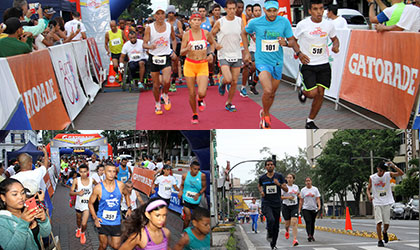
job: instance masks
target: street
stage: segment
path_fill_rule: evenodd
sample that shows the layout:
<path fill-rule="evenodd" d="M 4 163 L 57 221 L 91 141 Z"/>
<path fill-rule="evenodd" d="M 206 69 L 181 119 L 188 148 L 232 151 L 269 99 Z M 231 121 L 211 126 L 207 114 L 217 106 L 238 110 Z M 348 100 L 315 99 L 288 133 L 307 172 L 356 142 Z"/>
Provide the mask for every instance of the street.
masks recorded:
<path fill-rule="evenodd" d="M 351 249 L 360 250 L 364 249 L 368 250 L 373 249 L 397 249 L 408 250 L 419 249 L 419 220 L 410 221 L 402 220 L 391 220 L 389 233 L 394 233 L 398 237 L 399 241 L 391 241 L 382 248 L 377 248 L 377 239 L 367 238 L 334 233 L 316 230 L 314 235 L 316 242 L 307 242 L 306 232 L 304 227 L 298 227 L 298 234 L 297 238 L 299 242 L 299 249 L 318 250 Z M 266 240 L 266 234 L 265 223 L 258 222 L 258 234 L 251 231 L 251 223 L 240 224 L 240 226 L 245 242 L 249 239 L 248 243 L 253 243 L 248 249 L 270 249 L 269 243 Z M 373 219 L 354 219 L 352 222 L 353 230 L 373 232 L 375 228 Z M 285 230 L 284 224 L 280 224 L 280 230 L 279 237 L 277 241 L 277 247 L 280 249 L 293 249 L 292 244 L 293 240 L 292 231 L 290 228 L 290 238 L 286 240 L 284 236 Z M 316 225 L 318 226 L 335 228 L 340 229 L 344 229 L 345 224 L 345 220 L 341 219 L 316 219 Z"/>

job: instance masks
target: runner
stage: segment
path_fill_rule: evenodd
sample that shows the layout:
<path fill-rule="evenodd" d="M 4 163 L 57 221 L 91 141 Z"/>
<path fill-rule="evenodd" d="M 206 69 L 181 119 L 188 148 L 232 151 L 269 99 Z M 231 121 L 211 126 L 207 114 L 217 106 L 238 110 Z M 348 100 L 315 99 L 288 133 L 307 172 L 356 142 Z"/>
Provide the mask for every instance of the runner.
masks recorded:
<path fill-rule="evenodd" d="M 270 109 L 274 101 L 276 91 L 277 91 L 282 76 L 283 58 L 283 49 L 278 45 L 293 47 L 297 51 L 298 49 L 295 44 L 293 38 L 293 34 L 290 23 L 287 18 L 278 15 L 278 11 L 279 5 L 277 1 L 269 0 L 264 2 L 264 9 L 265 15 L 251 20 L 245 29 L 246 33 L 251 34 L 255 33 L 256 41 L 255 63 L 258 76 L 263 88 L 262 104 L 263 108 L 260 112 L 260 128 L 266 129 L 270 129 L 271 127 Z M 245 45 L 245 53 L 249 53 L 246 44 Z M 247 43 L 246 39 L 244 43 Z"/>
<path fill-rule="evenodd" d="M 240 48 L 240 43 L 241 39 L 247 43 L 246 38 L 246 34 L 243 32 L 244 28 L 244 24 L 241 18 L 235 16 L 236 9 L 237 5 L 235 0 L 227 0 L 225 10 L 228 14 L 226 16 L 219 19 L 215 24 L 211 32 L 212 37 L 217 35 L 216 49 L 218 50 L 218 58 L 222 73 L 219 86 L 219 94 L 223 96 L 226 90 L 226 86 L 228 86 L 229 92 L 227 101 L 225 105 L 225 109 L 230 112 L 236 112 L 237 110 L 234 104 L 231 103 L 236 90 L 241 64 L 242 66 L 242 56 Z"/>
<path fill-rule="evenodd" d="M 210 250 L 210 229 L 211 231 L 210 222 L 210 211 L 204 208 L 199 207 L 194 210 L 194 214 L 192 216 L 192 220 L 193 228 L 189 227 L 185 229 L 183 235 L 176 245 L 175 244 L 174 250 Z"/>
<path fill-rule="evenodd" d="M 312 186 L 312 181 L 310 177 L 305 177 L 305 186 L 300 193 L 299 212 L 300 215 L 302 211 L 305 222 L 306 231 L 308 236 L 308 242 L 315 241 L 314 235 L 315 229 L 315 222 L 318 211 L 321 209 L 320 197 L 320 193 L 316 187 Z"/>
<path fill-rule="evenodd" d="M 154 14 L 156 21 L 146 27 L 143 46 L 145 49 L 149 49 L 149 61 L 151 65 L 151 72 L 153 84 L 153 91 L 155 102 L 155 113 L 159 115 L 163 114 L 159 98 L 160 90 L 160 86 L 163 85 L 163 92 L 162 97 L 164 101 L 164 107 L 168 112 L 171 108 L 171 103 L 168 94 L 170 85 L 171 67 L 171 60 L 176 60 L 176 54 L 170 48 L 170 42 L 172 39 L 172 47 L 176 49 L 176 42 L 175 33 L 172 26 L 169 23 L 165 22 L 165 10 L 161 7 L 157 7 Z M 159 72 L 162 71 L 163 78 L 161 83 L 159 79 Z"/>
<path fill-rule="evenodd" d="M 125 158 L 124 157 L 121 161 L 121 165 L 117 168 L 117 179 L 122 182 L 125 183 L 129 180 L 132 175 L 131 169 L 127 166 L 127 161 L 129 161 Z"/>
<path fill-rule="evenodd" d="M 285 181 L 283 175 L 274 171 L 275 167 L 273 160 L 265 160 L 265 168 L 267 173 L 261 176 L 259 180 L 258 188 L 262 198 L 261 199 L 262 211 L 266 219 L 267 223 L 267 234 L 266 238 L 270 245 L 272 249 L 277 249 L 276 244 L 278 236 L 279 230 L 279 224 L 282 202 L 279 190 L 281 188 L 283 191 L 288 192 L 288 189 Z"/>
<path fill-rule="evenodd" d="M 203 5 L 202 5 L 198 7 L 198 11 L 201 17 L 201 23 L 200 28 L 206 31 L 210 32 L 215 23 L 214 24 L 215 19 L 213 18 L 209 18 L 207 15 L 207 11 L 205 6 Z M 213 86 L 214 84 L 213 74 L 214 72 L 214 65 L 215 61 L 213 59 L 215 58 L 212 58 L 212 60 L 208 62 L 208 77 L 210 86 Z M 191 26 L 191 17 L 190 19 L 190 28 Z M 206 47 L 209 49 L 210 49 L 210 47 Z M 209 53 L 210 51 L 208 50 L 207 52 Z M 219 15 L 220 17 L 220 13 L 219 11 Z"/>
<path fill-rule="evenodd" d="M 93 192 L 89 200 L 89 210 L 94 220 L 95 226 L 97 227 L 99 236 L 100 250 L 105 250 L 108 245 L 115 249 L 119 249 L 121 242 L 121 216 L 120 212 L 121 208 L 121 199 L 124 194 L 127 203 L 132 204 L 128 193 L 123 183 L 117 180 L 115 180 L 117 168 L 111 163 L 107 163 L 105 166 L 105 180 L 100 185 L 96 185 L 93 190 Z M 98 214 L 94 209 L 94 202 L 99 198 L 99 205 Z M 128 207 L 127 216 L 131 216 L 131 207 Z M 108 236 L 110 236 L 112 240 L 108 241 Z"/>
<path fill-rule="evenodd" d="M 240 91 L 240 96 L 244 97 L 248 97 L 248 95 L 246 89 L 246 84 L 248 80 L 249 76 L 249 62 L 245 61 L 243 61 L 241 66 L 242 72 L 242 85 Z M 244 8 L 244 4 L 242 0 L 237 0 L 237 7 L 235 15 L 240 18 L 241 18 L 244 25 L 245 27 L 250 19 L 251 19 L 252 15 L 249 17 L 245 14 L 243 12 Z M 245 53 L 244 49 L 244 45 L 242 41 L 242 39 L 240 43 L 241 48 L 242 58 L 244 58 L 244 53 Z"/>
<path fill-rule="evenodd" d="M 132 181 L 131 182 L 130 180 L 125 183 L 125 187 L 127 191 L 130 196 L 130 200 L 131 202 L 130 206 L 132 211 L 133 211 L 138 208 L 137 203 L 137 199 L 139 202 L 141 206 L 144 202 L 139 193 L 139 192 L 134 189 Z M 122 217 L 124 220 L 127 219 L 127 214 L 128 208 L 127 203 L 125 199 L 125 197 L 123 197 L 121 205 L 121 211 Z"/>
<path fill-rule="evenodd" d="M 295 178 L 295 174 L 288 174 L 286 178 L 288 190 L 288 192 L 281 191 L 281 197 L 283 201 L 282 212 L 283 217 L 285 221 L 285 230 L 286 228 L 285 238 L 289 240 L 289 228 L 292 224 L 293 236 L 293 246 L 299 245 L 297 239 L 297 235 L 298 229 L 297 231 L 298 208 L 299 187 L 294 184 Z"/>
<path fill-rule="evenodd" d="M 130 70 L 132 82 L 136 75 L 138 69 L 140 76 L 138 83 L 134 82 L 134 84 L 139 86 L 139 88 L 144 88 L 143 84 L 145 71 L 145 65 L 147 61 L 148 56 L 143 47 L 143 40 L 137 38 L 136 32 L 130 30 L 129 37 L 129 42 L 125 43 L 122 48 L 121 55 L 119 59 L 120 69 L 124 68 L 125 57 L 127 54 L 129 59 L 128 66 Z"/>
<path fill-rule="evenodd" d="M 83 164 L 79 167 L 80 178 L 79 176 L 73 181 L 72 186 L 70 190 L 70 195 L 76 195 L 76 200 L 75 204 L 76 216 L 77 227 L 76 232 L 76 237 L 79 238 L 80 236 L 80 243 L 85 245 L 86 241 L 86 236 L 85 234 L 87 226 L 87 222 L 89 217 L 89 209 L 88 205 L 89 199 L 92 193 L 92 187 L 94 180 L 90 177 L 88 177 L 89 169 L 87 165 Z"/>
<path fill-rule="evenodd" d="M 189 225 L 191 218 L 192 211 L 199 206 L 201 199 L 202 195 L 206 189 L 206 178 L 205 174 L 200 171 L 200 165 L 198 161 L 193 161 L 190 165 L 190 171 L 182 175 L 182 181 L 178 195 L 179 200 L 182 196 L 183 206 L 183 211 L 185 215 L 183 229 L 186 229 Z"/>
<path fill-rule="evenodd" d="M 179 192 L 180 190 L 177 186 L 175 177 L 171 176 L 170 174 L 172 167 L 166 164 L 163 168 L 163 175 L 158 176 L 155 180 L 153 186 L 152 191 L 152 195 L 153 193 L 154 195 L 156 186 L 158 185 L 158 197 L 166 202 L 168 206 L 169 206 L 172 194 L 172 188 Z"/>
<path fill-rule="evenodd" d="M 201 18 L 199 12 L 194 12 L 190 18 L 191 29 L 185 33 L 182 40 L 181 55 L 186 55 L 186 58 L 184 66 L 184 73 L 189 91 L 189 101 L 193 114 L 191 122 L 193 124 L 198 124 L 197 102 L 199 111 L 204 111 L 206 106 L 204 99 L 207 91 L 209 73 L 208 70 L 208 63 L 212 64 L 214 52 L 213 53 L 214 40 L 212 36 L 209 36 L 209 32 L 200 28 Z M 211 45 L 210 53 L 207 53 L 207 45 L 209 41 Z M 196 82 L 198 86 L 198 95 L 196 94 L 195 87 Z"/>
<path fill-rule="evenodd" d="M 211 11 L 213 15 L 212 16 L 210 22 L 214 24 L 215 22 L 221 18 L 221 6 L 218 4 L 214 4 L 212 8 L 212 11 Z"/>
<path fill-rule="evenodd" d="M 179 76 L 179 81 L 177 82 L 181 83 L 181 72 L 180 61 L 179 61 L 181 45 L 181 40 L 183 36 L 183 29 L 182 24 L 176 17 L 176 10 L 174 5 L 169 5 L 166 11 L 167 15 L 167 22 L 171 24 L 175 33 L 175 36 L 177 44 L 175 50 L 172 46 L 172 50 L 174 50 L 177 56 L 175 60 L 172 61 L 172 81 L 170 89 L 171 92 L 176 92 L 176 82 Z"/>
<path fill-rule="evenodd" d="M 127 39 L 124 33 L 123 34 L 123 29 L 119 29 L 116 23 L 113 19 L 110 23 L 110 28 L 111 28 L 105 35 L 105 47 L 108 56 L 111 56 L 115 72 L 118 72 L 118 62 L 120 58 L 123 45 L 127 40 Z M 120 20 L 120 28 L 123 23 L 125 24 L 124 20 Z"/>
<path fill-rule="evenodd" d="M 260 211 L 259 205 L 257 204 L 256 203 L 256 197 L 252 198 L 252 202 L 249 206 L 250 210 L 250 215 L 252 222 L 252 231 L 256 233 L 258 233 L 257 229 L 258 225 L 258 218 Z"/>
<path fill-rule="evenodd" d="M 336 31 L 332 22 L 323 19 L 322 15 L 324 11 L 323 2 L 320 0 L 311 0 L 309 6 L 309 14 L 312 16 L 301 21 L 296 25 L 295 36 L 301 49 L 296 53 L 303 65 L 300 70 L 303 80 L 302 85 L 299 89 L 298 98 L 300 102 L 304 103 L 307 97 L 313 99 L 312 106 L 304 128 L 309 129 L 318 129 L 314 122 L 316 116 L 321 108 L 323 102 L 325 89 L 329 89 L 331 82 L 331 68 L 327 51 L 328 47 L 328 36 L 333 42 L 332 50 L 335 54 L 339 52 L 339 41 L 336 35 Z"/>
<path fill-rule="evenodd" d="M 91 176 L 95 181 L 95 182 L 99 184 L 100 182 L 104 181 L 105 177 L 104 170 L 104 165 L 100 164 L 99 164 L 96 169 L 96 173 L 95 171 Z"/>
<path fill-rule="evenodd" d="M 366 191 L 368 199 L 373 203 L 377 235 L 378 235 L 378 247 L 384 247 L 384 242 L 388 244 L 388 233 L 390 217 L 390 208 L 394 201 L 390 183 L 392 178 L 404 175 L 404 172 L 399 168 L 392 162 L 388 161 L 389 162 L 381 162 L 377 167 L 377 173 L 370 176 L 367 191 Z M 392 172 L 388 171 L 388 167 L 391 167 L 398 172 Z M 384 225 L 382 232 L 382 224 Z M 383 243 L 382 238 L 384 241 Z"/>
<path fill-rule="evenodd" d="M 94 173 L 97 169 L 97 167 L 100 163 L 101 162 L 97 161 L 97 157 L 96 154 L 92 154 L 91 159 L 92 160 L 88 162 L 89 172 L 89 177 L 92 177 Z"/>
<path fill-rule="evenodd" d="M 255 41 L 256 39 L 255 34 L 250 34 L 249 45 L 249 49 L 251 57 L 251 63 L 249 69 L 249 75 L 251 76 L 248 83 L 250 87 L 250 91 L 255 95 L 258 95 L 259 93 L 256 89 L 256 85 L 258 82 L 258 77 L 256 72 L 255 61 L 256 44 Z M 260 4 L 257 3 L 252 6 L 252 14 L 253 18 L 257 18 L 261 16 L 261 8 Z"/>
<path fill-rule="evenodd" d="M 138 209 L 134 211 L 132 216 L 124 223 L 123 243 L 119 250 L 131 250 L 140 247 L 140 249 L 147 250 L 168 249 L 170 238 L 170 231 L 165 226 L 168 210 L 165 202 L 156 197 L 149 200 Z"/>

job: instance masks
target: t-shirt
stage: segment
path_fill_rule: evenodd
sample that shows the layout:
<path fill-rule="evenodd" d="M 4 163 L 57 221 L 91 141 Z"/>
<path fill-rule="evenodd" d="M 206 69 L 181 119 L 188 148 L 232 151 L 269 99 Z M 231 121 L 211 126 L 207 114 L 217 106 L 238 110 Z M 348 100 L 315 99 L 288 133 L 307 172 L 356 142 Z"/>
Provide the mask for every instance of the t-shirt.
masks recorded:
<path fill-rule="evenodd" d="M 10 37 L 7 37 L 0 39 L 0 57 L 6 57 L 23 54 L 32 52 L 30 46 L 26 43 L 22 42 L 15 38 Z"/>
<path fill-rule="evenodd" d="M 372 186 L 373 204 L 374 206 L 383 205 L 389 205 L 394 203 L 394 200 L 390 184 L 391 178 L 390 172 L 385 172 L 383 176 L 379 177 L 377 173 L 374 174 L 370 176 Z"/>
<path fill-rule="evenodd" d="M 406 31 L 413 32 L 420 32 L 420 8 L 416 6 L 412 5 L 406 5 L 402 13 L 399 21 L 396 25 L 401 28 L 402 28 Z"/>
<path fill-rule="evenodd" d="M 318 65 L 328 63 L 329 61 L 328 52 L 327 54 L 328 37 L 333 39 L 336 35 L 336 31 L 334 25 L 329 21 L 323 19 L 320 23 L 316 23 L 311 20 L 311 17 L 308 17 L 297 24 L 295 32 L 295 36 L 298 40 L 298 43 L 303 54 L 307 55 L 310 59 L 309 65 Z"/>
<path fill-rule="evenodd" d="M 68 37 L 69 35 L 70 37 L 71 32 L 76 32 L 78 28 L 79 23 L 80 25 L 80 33 L 75 36 L 72 40 L 73 41 L 81 40 L 82 38 L 82 32 L 86 32 L 86 29 L 84 24 L 80 21 L 74 19 L 66 23 L 64 27 Z"/>
<path fill-rule="evenodd" d="M 22 171 L 10 177 L 22 182 L 20 183 L 22 183 L 26 180 L 30 180 L 34 182 L 38 185 L 41 185 L 41 181 L 42 181 L 44 176 L 47 172 L 47 170 L 45 166 L 41 166 L 41 167 L 34 169 L 35 170 Z"/>
<path fill-rule="evenodd" d="M 41 34 L 40 34 L 36 37 L 35 42 L 35 43 L 38 48 L 38 50 L 44 49 L 48 47 L 43 43 L 43 40 L 46 38 Z"/>
<path fill-rule="evenodd" d="M 158 177 L 157 177 L 154 183 L 158 185 L 159 185 L 158 191 L 158 195 L 161 197 L 165 199 L 170 199 L 171 197 L 172 192 L 172 188 L 175 184 L 176 186 L 176 181 L 175 177 L 171 176 L 166 176 L 162 175 Z"/>
<path fill-rule="evenodd" d="M 151 170 L 155 170 L 156 166 L 153 162 L 150 161 L 147 166 L 148 169 Z"/>
<path fill-rule="evenodd" d="M 285 191 L 281 190 L 281 195 L 284 196 L 288 197 L 292 196 L 294 198 L 293 200 L 287 199 L 283 199 L 283 204 L 289 206 L 296 205 L 298 204 L 298 200 L 299 188 L 297 185 L 293 184 L 292 186 L 287 185 L 288 189 L 288 192 L 283 192 Z"/>
<path fill-rule="evenodd" d="M 320 197 L 320 194 L 317 188 L 313 186 L 309 189 L 306 187 L 304 187 L 301 191 L 301 197 L 303 200 L 303 204 L 302 209 L 311 210 L 317 210 L 318 208 L 316 200 L 316 197 Z"/>
<path fill-rule="evenodd" d="M 336 30 L 339 29 L 348 29 L 348 25 L 346 19 L 340 16 L 338 16 L 335 20 L 329 19 L 333 24 Z"/>
<path fill-rule="evenodd" d="M 92 178 L 97 182 L 95 183 L 99 183 L 103 181 L 104 181 L 105 177 L 105 174 L 104 174 L 101 176 L 97 175 L 99 174 L 95 172 L 95 173 L 92 174 Z"/>
<path fill-rule="evenodd" d="M 137 39 L 137 43 L 133 44 L 129 41 L 128 41 L 123 45 L 122 52 L 120 53 L 127 55 L 128 55 L 129 59 L 130 62 L 134 62 L 139 61 L 142 59 L 147 59 L 148 57 L 143 48 L 143 40 Z"/>
<path fill-rule="evenodd" d="M 274 179 L 277 179 L 280 184 L 282 184 L 286 182 L 282 174 L 278 173 L 274 173 L 273 177 L 271 178 L 268 177 L 267 174 L 262 175 L 259 179 L 259 185 L 263 186 L 263 191 L 265 195 L 262 199 L 262 206 L 267 205 L 273 207 L 280 207 L 282 203 L 281 197 L 280 186 L 278 186 L 274 183 Z"/>
<path fill-rule="evenodd" d="M 156 163 L 157 172 L 158 171 L 162 170 L 164 165 L 163 162 L 160 162 Z"/>
<path fill-rule="evenodd" d="M 89 167 L 88 165 L 89 169 L 89 176 L 92 176 L 95 171 L 96 173 L 96 169 L 99 164 L 99 161 L 96 160 L 95 162 L 89 161 L 88 163 Z"/>
<path fill-rule="evenodd" d="M 12 176 L 16 174 L 14 167 L 16 166 L 12 165 L 10 166 L 5 170 L 11 175 L 9 176 Z"/>
<path fill-rule="evenodd" d="M 259 213 L 259 205 L 257 204 L 252 203 L 249 205 L 248 206 L 250 210 L 250 214 L 253 215 L 258 215 Z"/>
<path fill-rule="evenodd" d="M 283 49 L 280 45 L 278 41 L 278 37 L 289 38 L 293 36 L 293 32 L 289 21 L 285 17 L 279 16 L 272 22 L 267 20 L 265 15 L 257 18 L 255 18 L 249 21 L 248 25 L 245 28 L 246 32 L 250 34 L 255 32 L 256 36 L 256 41 L 255 64 L 263 64 L 273 66 L 283 66 Z"/>
<path fill-rule="evenodd" d="M 398 6 L 398 4 L 393 4 L 392 6 L 384 9 L 381 13 L 377 15 L 377 18 L 379 23 L 383 23 L 389 21 L 390 18 L 391 20 L 391 17 L 394 11 Z"/>

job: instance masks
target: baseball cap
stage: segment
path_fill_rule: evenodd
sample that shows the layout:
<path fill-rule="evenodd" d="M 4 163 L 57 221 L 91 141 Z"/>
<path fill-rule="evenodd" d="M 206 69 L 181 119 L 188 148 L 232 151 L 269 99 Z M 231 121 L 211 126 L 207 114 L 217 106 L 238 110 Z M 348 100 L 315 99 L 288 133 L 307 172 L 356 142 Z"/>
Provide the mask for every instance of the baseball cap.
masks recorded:
<path fill-rule="evenodd" d="M 165 10 L 162 6 L 158 6 L 154 11 L 153 14 L 155 14 L 159 11 L 162 10 L 165 14 Z"/>
<path fill-rule="evenodd" d="M 279 7 L 279 5 L 278 1 L 270 0 L 266 1 L 264 4 L 264 8 L 267 10 L 271 8 L 275 8 L 277 11 Z"/>
<path fill-rule="evenodd" d="M 50 14 L 54 14 L 57 12 L 52 8 L 54 7 L 48 7 L 50 6 L 46 7 L 45 7 L 43 11 L 45 12 L 43 13 Z"/>
<path fill-rule="evenodd" d="M 176 13 L 176 10 L 174 5 L 168 5 L 168 7 L 166 11 L 166 14 L 171 13 L 169 12 Z"/>
<path fill-rule="evenodd" d="M 5 24 L 7 27 L 4 32 L 4 33 L 8 34 L 12 34 L 16 33 L 16 32 L 22 25 L 20 21 L 17 17 L 10 17 L 12 18 L 8 18 L 5 22 Z"/>
<path fill-rule="evenodd" d="M 172 166 L 165 164 L 163 168 L 164 169 L 172 169 Z"/>
<path fill-rule="evenodd" d="M 39 185 L 32 179 L 24 179 L 26 180 L 22 181 L 22 184 L 25 190 L 26 195 L 30 197 L 36 194 L 39 190 Z"/>

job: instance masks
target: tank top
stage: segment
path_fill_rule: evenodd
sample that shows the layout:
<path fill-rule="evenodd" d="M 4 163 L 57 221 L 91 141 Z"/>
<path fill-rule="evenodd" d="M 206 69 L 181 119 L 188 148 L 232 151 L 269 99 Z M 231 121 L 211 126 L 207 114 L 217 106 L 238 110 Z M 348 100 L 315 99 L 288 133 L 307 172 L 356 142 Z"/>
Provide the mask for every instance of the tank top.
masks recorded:
<path fill-rule="evenodd" d="M 117 179 L 122 182 L 125 183 L 129 180 L 129 170 L 128 166 L 126 166 L 126 170 L 123 170 L 121 166 L 120 164 L 118 173 L 117 178 Z"/>
<path fill-rule="evenodd" d="M 235 16 L 233 20 L 229 20 L 225 17 L 220 18 L 220 30 L 217 34 L 217 41 L 223 46 L 221 50 L 218 51 L 218 58 L 221 59 L 236 61 L 242 57 L 240 45 L 241 39 L 241 18 Z"/>
<path fill-rule="evenodd" d="M 180 33 L 178 26 L 178 24 L 179 20 L 177 19 L 175 19 L 175 21 L 172 25 L 173 28 L 176 35 L 179 35 Z M 180 38 L 176 36 L 176 39 L 177 43 L 181 43 L 181 39 Z M 169 23 L 168 19 L 167 22 Z"/>
<path fill-rule="evenodd" d="M 380 206 L 393 204 L 394 203 L 394 199 L 393 197 L 390 183 L 391 179 L 390 172 L 385 172 L 383 176 L 379 177 L 377 173 L 374 174 L 370 176 L 371 180 L 372 187 L 373 203 L 374 206 L 380 205 Z"/>
<path fill-rule="evenodd" d="M 88 177 L 89 181 L 89 184 L 86 186 L 83 185 L 81 179 L 81 177 L 78 177 L 77 180 L 77 187 L 76 192 L 81 192 L 79 191 L 84 190 L 84 194 L 82 196 L 76 195 L 76 198 L 75 209 L 82 211 L 88 210 L 88 205 L 89 199 L 92 193 L 92 189 L 93 181 L 91 177 Z"/>
<path fill-rule="evenodd" d="M 211 25 L 210 20 L 207 16 L 206 18 L 206 21 L 201 24 L 200 26 L 201 28 L 210 32 L 212 28 Z"/>
<path fill-rule="evenodd" d="M 171 26 L 169 23 L 165 22 L 166 28 L 164 32 L 162 33 L 157 32 L 155 28 L 155 22 L 148 26 L 150 26 L 150 44 L 154 44 L 156 45 L 156 49 L 150 50 L 149 51 L 150 54 L 156 56 L 169 55 L 173 52 L 170 48 L 170 44 L 171 40 L 170 38 L 171 32 Z"/>
<path fill-rule="evenodd" d="M 201 200 L 201 194 L 196 202 L 193 197 L 198 193 L 199 193 L 202 187 L 201 178 L 201 171 L 199 171 L 197 175 L 195 177 L 191 176 L 190 172 L 187 173 L 187 176 L 184 182 L 183 196 L 183 200 L 191 204 L 199 204 Z"/>
<path fill-rule="evenodd" d="M 98 216 L 102 221 L 101 225 L 120 225 L 121 223 L 120 207 L 121 199 L 122 195 L 120 191 L 116 179 L 115 182 L 115 187 L 112 192 L 108 192 L 104 186 L 103 182 L 99 183 L 102 187 L 102 193 L 100 201 L 99 200 Z"/>
<path fill-rule="evenodd" d="M 194 40 L 191 29 L 189 31 L 189 44 L 193 45 L 192 46 L 192 50 L 196 51 L 203 50 L 207 50 L 207 40 L 203 29 L 201 29 L 202 36 L 201 40 Z"/>
<path fill-rule="evenodd" d="M 136 203 L 137 198 L 136 191 L 133 189 L 130 195 L 131 207 L 131 209 L 132 211 L 137 208 L 137 201 Z M 128 210 L 128 207 L 124 196 L 122 197 L 121 210 L 124 211 Z"/>
<path fill-rule="evenodd" d="M 168 241 L 165 234 L 163 229 L 161 229 L 163 235 L 163 239 L 161 243 L 157 244 L 153 242 L 150 236 L 148 231 L 147 226 L 145 226 L 145 230 L 147 235 L 148 241 L 148 242 L 145 248 L 141 248 L 141 249 L 146 250 L 166 250 L 168 246 Z"/>
<path fill-rule="evenodd" d="M 193 233 L 191 228 L 189 227 L 184 230 L 188 235 L 189 237 L 189 244 L 185 246 L 184 245 L 184 250 L 206 250 L 210 249 L 210 234 L 207 234 L 203 240 L 199 240 Z"/>
<path fill-rule="evenodd" d="M 110 30 L 108 31 L 109 37 L 109 46 L 111 53 L 116 54 L 117 54 L 121 53 L 124 42 L 123 38 L 122 37 L 122 32 L 119 28 L 116 33 L 112 32 L 112 30 Z"/>

